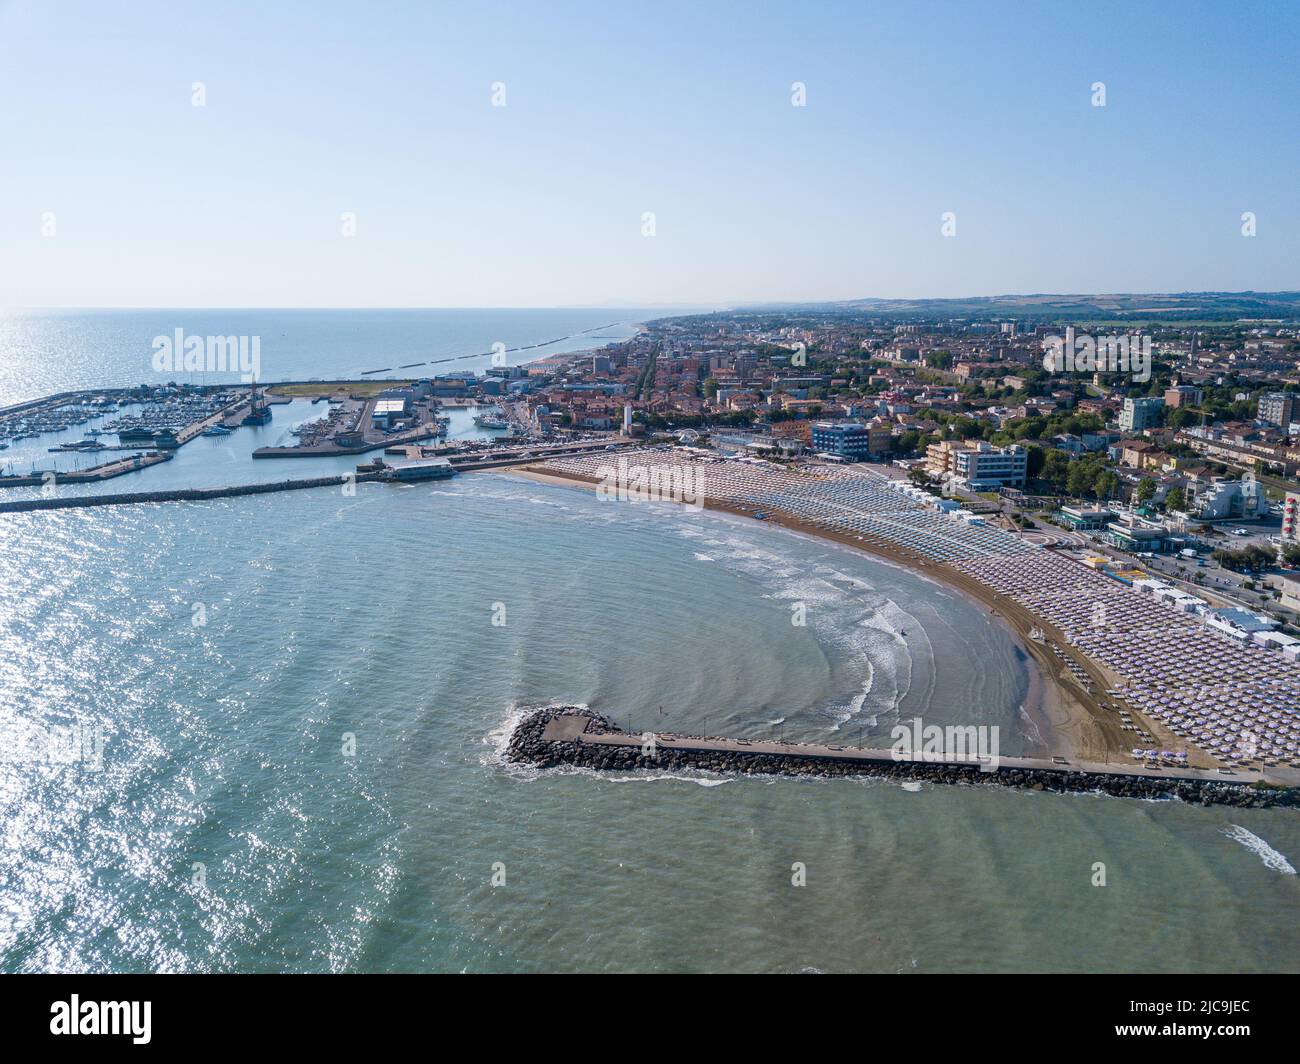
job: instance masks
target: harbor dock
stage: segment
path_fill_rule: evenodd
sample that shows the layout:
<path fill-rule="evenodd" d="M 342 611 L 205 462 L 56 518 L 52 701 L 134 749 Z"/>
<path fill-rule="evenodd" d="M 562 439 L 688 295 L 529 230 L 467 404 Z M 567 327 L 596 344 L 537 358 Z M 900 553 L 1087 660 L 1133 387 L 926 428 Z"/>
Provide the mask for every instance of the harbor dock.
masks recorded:
<path fill-rule="evenodd" d="M 439 416 L 440 402 L 425 393 L 415 396 L 411 389 L 394 388 L 371 396 L 322 392 L 312 399 L 333 399 L 331 412 L 325 420 L 306 426 L 303 437 L 294 445 L 257 448 L 252 455 L 253 459 L 334 457 L 360 454 L 388 447 L 410 445 L 438 437 L 445 432 L 445 420 Z"/>
<path fill-rule="evenodd" d="M 12 513 L 146 503 L 195 501 L 315 488 L 336 487 L 342 483 L 388 482 L 397 483 L 440 478 L 458 473 L 503 468 L 531 463 L 548 454 L 562 453 L 578 454 L 606 447 L 575 443 L 528 449 L 523 447 L 464 453 L 445 460 L 446 464 L 431 472 L 432 463 L 420 463 L 424 468 L 412 474 L 401 474 L 402 466 L 384 466 L 349 474 L 222 487 L 29 499 L 0 502 L 0 513 Z M 43 486 L 42 476 L 31 477 L 7 479 L 2 483 L 13 486 Z M 55 483 L 77 482 L 74 474 L 60 474 Z M 153 461 L 166 461 L 172 457 L 172 452 L 160 452 Z M 93 470 L 84 470 L 79 475 L 84 478 Z"/>
<path fill-rule="evenodd" d="M 43 486 L 49 483 L 60 484 L 90 484 L 102 482 L 170 460 L 174 452 L 160 452 L 136 453 L 126 457 L 118 457 L 99 465 L 84 469 L 64 472 L 46 471 L 18 475 L 0 476 L 0 487 L 20 487 Z"/>

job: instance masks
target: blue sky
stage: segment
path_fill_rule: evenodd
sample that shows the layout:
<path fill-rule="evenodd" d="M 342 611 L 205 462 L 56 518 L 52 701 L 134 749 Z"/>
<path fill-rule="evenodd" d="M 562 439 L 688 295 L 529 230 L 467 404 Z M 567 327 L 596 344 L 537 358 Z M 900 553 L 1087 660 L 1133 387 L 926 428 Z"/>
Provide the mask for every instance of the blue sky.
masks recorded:
<path fill-rule="evenodd" d="M 0 304 L 12 306 L 618 306 L 1048 292 L 1300 289 L 1300 44 L 1300 4 L 558 3 L 0 3 Z M 1242 212 L 1255 212 L 1258 236 L 1241 236 Z M 790 105 L 794 81 L 807 85 L 807 106 Z M 940 235 L 945 211 L 956 213 L 956 237 Z M 191 106 L 193 82 L 205 83 L 206 107 Z M 505 83 L 506 107 L 492 107 L 492 83 Z M 356 213 L 356 236 L 341 235 L 343 212 Z M 1106 83 L 1106 107 L 1091 106 L 1095 81 Z M 654 212 L 655 236 L 642 236 L 644 212 Z"/>

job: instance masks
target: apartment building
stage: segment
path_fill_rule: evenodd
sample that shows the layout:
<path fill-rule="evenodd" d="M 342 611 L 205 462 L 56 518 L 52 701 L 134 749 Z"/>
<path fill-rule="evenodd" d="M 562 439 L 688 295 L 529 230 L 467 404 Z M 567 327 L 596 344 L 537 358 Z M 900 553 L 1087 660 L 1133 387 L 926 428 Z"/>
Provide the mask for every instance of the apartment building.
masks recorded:
<path fill-rule="evenodd" d="M 1298 418 L 1297 397 L 1294 393 L 1266 393 L 1258 399 L 1257 414 L 1258 420 L 1285 428 Z"/>
<path fill-rule="evenodd" d="M 1281 537 L 1283 541 L 1293 543 L 1300 542 L 1300 493 L 1287 492 L 1283 506 Z"/>
<path fill-rule="evenodd" d="M 1164 394 L 1164 402 L 1167 407 L 1175 408 L 1189 406 L 1200 406 L 1203 401 L 1203 390 L 1191 385 L 1176 385 L 1167 389 Z"/>
<path fill-rule="evenodd" d="M 937 478 L 950 478 L 969 490 L 977 491 L 992 490 L 1002 487 L 1023 487 L 1026 481 L 1027 469 L 1027 452 L 1019 446 L 995 447 L 985 442 L 971 443 L 956 441 L 942 441 L 927 448 L 927 471 Z"/>
<path fill-rule="evenodd" d="M 1141 431 L 1145 429 L 1158 426 L 1160 422 L 1161 412 L 1165 404 L 1164 398 L 1150 397 L 1148 398 L 1128 398 L 1124 399 L 1119 422 L 1121 430 L 1127 432 Z"/>

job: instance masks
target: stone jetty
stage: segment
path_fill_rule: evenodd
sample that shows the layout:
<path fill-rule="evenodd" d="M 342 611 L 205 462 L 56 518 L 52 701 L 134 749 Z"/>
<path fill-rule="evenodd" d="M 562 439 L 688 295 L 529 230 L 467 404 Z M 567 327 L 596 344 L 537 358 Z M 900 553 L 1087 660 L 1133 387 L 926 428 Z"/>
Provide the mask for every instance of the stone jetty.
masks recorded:
<path fill-rule="evenodd" d="M 625 731 L 598 713 L 573 706 L 541 709 L 525 718 L 513 731 L 506 753 L 509 760 L 542 768 L 576 766 L 603 771 L 695 769 L 730 775 L 779 775 L 824 778 L 878 778 L 886 780 L 993 786 L 1062 793 L 1096 793 L 1140 799 L 1176 798 L 1190 803 L 1242 807 L 1300 806 L 1300 790 L 1268 785 L 1257 778 L 1224 779 L 1210 770 L 1163 770 L 1134 765 L 1058 764 L 1051 760 L 1001 757 L 992 765 L 972 759 L 896 760 L 891 750 Z"/>
<path fill-rule="evenodd" d="M 326 487 L 337 487 L 341 484 L 350 482 L 359 483 L 382 479 L 381 473 L 358 473 L 354 475 L 336 475 L 325 477 L 222 487 L 111 494 L 101 494 L 31 499 L 0 502 L 0 513 L 24 512 L 150 503 L 196 501 Z"/>

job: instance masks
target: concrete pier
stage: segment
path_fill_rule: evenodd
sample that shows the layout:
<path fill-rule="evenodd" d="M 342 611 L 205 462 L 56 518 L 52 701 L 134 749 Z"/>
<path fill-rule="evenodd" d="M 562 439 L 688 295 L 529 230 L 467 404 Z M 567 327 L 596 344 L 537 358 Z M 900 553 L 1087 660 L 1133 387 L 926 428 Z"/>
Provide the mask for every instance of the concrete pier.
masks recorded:
<path fill-rule="evenodd" d="M 44 498 L 0 502 L 0 513 L 26 512 L 147 503 L 196 501 L 337 486 L 346 482 L 362 483 L 388 480 L 388 470 L 222 487 Z M 607 445 L 575 443 L 536 448 L 530 453 L 525 448 L 463 453 L 448 460 L 455 472 L 496 469 L 529 464 L 537 461 L 547 453 L 562 451 L 577 453 L 607 449 Z M 40 486 L 44 481 L 39 477 L 22 479 L 22 486 Z M 73 474 L 60 474 L 57 481 L 77 483 L 79 478 Z M 104 477 L 90 478 L 85 470 L 80 476 L 81 483 Z M 172 456 L 168 453 L 152 461 L 165 461 Z"/>
<path fill-rule="evenodd" d="M 865 777 L 996 786 L 1067 793 L 1099 792 L 1121 797 L 1182 799 L 1190 802 L 1250 807 L 1300 805 L 1300 791 L 1277 784 L 1259 773 L 1235 773 L 1227 777 L 1214 770 L 1084 762 L 1069 763 L 1050 758 L 999 757 L 990 761 L 973 756 L 896 760 L 893 750 L 654 732 L 626 732 L 592 711 L 568 707 L 538 711 L 518 726 L 509 744 L 510 759 L 547 768 L 568 764 L 600 770 L 670 769 L 691 768 L 724 773 L 832 777 Z"/>
<path fill-rule="evenodd" d="M 224 487 L 192 489 L 177 489 L 164 491 L 108 494 L 45 498 L 0 502 L 0 513 L 11 513 L 150 503 L 197 501 L 327 487 L 336 488 L 345 483 L 359 483 L 383 479 L 379 473 L 360 473 L 353 475 L 338 475 L 316 478 Z"/>
<path fill-rule="evenodd" d="M 39 471 L 33 474 L 0 477 L 0 487 L 20 487 L 43 486 L 47 483 L 60 484 L 90 484 L 102 482 L 173 459 L 173 452 L 158 452 L 142 453 L 137 449 L 133 449 L 135 453 L 132 457 L 113 459 L 103 464 L 81 470 L 61 471 Z M 106 448 L 106 450 L 129 450 L 129 448 Z M 53 481 L 47 481 L 47 474 L 53 474 Z"/>

